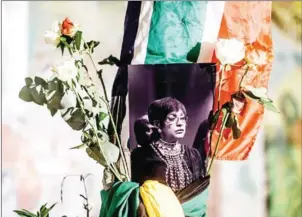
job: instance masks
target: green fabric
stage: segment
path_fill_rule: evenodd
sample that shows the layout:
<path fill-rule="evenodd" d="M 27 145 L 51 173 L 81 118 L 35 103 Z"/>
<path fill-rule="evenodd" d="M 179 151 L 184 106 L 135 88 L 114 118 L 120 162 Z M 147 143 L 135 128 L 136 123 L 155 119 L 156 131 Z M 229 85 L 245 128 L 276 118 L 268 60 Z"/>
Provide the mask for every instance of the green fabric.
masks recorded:
<path fill-rule="evenodd" d="M 196 196 L 192 199 L 182 204 L 183 209 L 186 217 L 206 217 L 207 202 L 208 196 L 208 187 L 207 189 L 203 191 L 203 192 Z"/>
<path fill-rule="evenodd" d="M 139 204 L 139 187 L 138 183 L 132 182 L 116 182 L 112 187 L 112 188 L 107 191 L 103 190 L 101 192 L 101 198 L 102 202 L 101 209 L 99 217 L 137 217 L 137 211 Z"/>
<path fill-rule="evenodd" d="M 146 64 L 184 63 L 188 63 L 187 56 L 190 50 L 196 46 L 198 42 L 201 42 L 204 26 L 204 19 L 206 12 L 207 1 L 156 1 L 154 4 L 150 27 L 147 49 L 147 53 L 145 61 Z"/>

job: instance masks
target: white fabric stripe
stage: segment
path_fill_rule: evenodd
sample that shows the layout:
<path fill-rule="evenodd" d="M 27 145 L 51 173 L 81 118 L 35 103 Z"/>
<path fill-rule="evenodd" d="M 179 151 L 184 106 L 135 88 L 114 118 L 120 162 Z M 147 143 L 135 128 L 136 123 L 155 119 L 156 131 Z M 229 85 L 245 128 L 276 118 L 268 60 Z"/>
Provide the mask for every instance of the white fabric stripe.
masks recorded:
<path fill-rule="evenodd" d="M 202 63 L 204 63 L 211 62 L 213 54 L 215 47 L 215 42 L 217 41 L 218 35 L 220 29 L 223 13 L 224 11 L 225 1 L 208 1 L 205 19 L 205 23 L 204 30 L 201 43 L 201 48 L 197 62 Z"/>
<path fill-rule="evenodd" d="M 154 1 L 142 1 L 141 6 L 141 10 L 139 20 L 138 30 L 137 33 L 134 46 L 134 55 L 131 63 L 132 65 L 139 64 L 144 64 L 145 62 L 148 42 L 149 32 L 151 21 L 153 9 L 153 5 Z"/>

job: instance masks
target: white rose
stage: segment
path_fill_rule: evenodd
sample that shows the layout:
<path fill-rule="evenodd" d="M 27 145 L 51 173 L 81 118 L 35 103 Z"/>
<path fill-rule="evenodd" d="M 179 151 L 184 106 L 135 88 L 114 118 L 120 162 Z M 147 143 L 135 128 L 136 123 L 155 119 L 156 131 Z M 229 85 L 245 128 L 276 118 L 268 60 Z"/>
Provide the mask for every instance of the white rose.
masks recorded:
<path fill-rule="evenodd" d="M 251 86 L 246 85 L 248 86 L 244 86 L 244 89 L 248 91 L 253 92 L 251 93 L 257 97 L 266 99 L 267 97 L 268 99 L 267 94 L 267 88 L 263 87 L 257 88 L 255 88 Z"/>
<path fill-rule="evenodd" d="M 60 25 L 58 21 L 55 21 L 52 25 L 52 26 L 51 30 L 46 31 L 44 35 L 45 42 L 48 44 L 52 44 L 56 46 L 60 43 L 60 38 L 61 34 L 60 31 Z"/>
<path fill-rule="evenodd" d="M 222 65 L 230 64 L 231 65 L 240 61 L 244 58 L 245 54 L 245 47 L 243 42 L 239 40 L 235 39 L 219 39 L 217 43 L 216 44 L 215 53 L 216 51 L 216 56 L 219 60 Z"/>
<path fill-rule="evenodd" d="M 68 60 L 66 61 L 65 61 L 60 65 L 56 67 L 53 71 L 55 72 L 57 76 L 60 80 L 65 82 L 70 81 L 76 77 L 78 72 L 78 70 L 75 64 L 74 60 Z"/>

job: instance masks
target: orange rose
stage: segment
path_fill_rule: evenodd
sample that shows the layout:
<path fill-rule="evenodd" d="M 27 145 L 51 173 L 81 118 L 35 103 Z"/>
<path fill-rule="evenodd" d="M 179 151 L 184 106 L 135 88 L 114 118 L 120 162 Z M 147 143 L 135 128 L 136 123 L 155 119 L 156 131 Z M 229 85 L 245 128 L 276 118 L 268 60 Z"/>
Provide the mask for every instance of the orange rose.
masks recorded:
<path fill-rule="evenodd" d="M 74 24 L 68 19 L 70 18 L 65 18 L 65 19 L 62 24 L 61 31 L 62 34 L 65 35 L 73 37 L 71 36 L 73 36 L 75 32 L 74 29 Z"/>

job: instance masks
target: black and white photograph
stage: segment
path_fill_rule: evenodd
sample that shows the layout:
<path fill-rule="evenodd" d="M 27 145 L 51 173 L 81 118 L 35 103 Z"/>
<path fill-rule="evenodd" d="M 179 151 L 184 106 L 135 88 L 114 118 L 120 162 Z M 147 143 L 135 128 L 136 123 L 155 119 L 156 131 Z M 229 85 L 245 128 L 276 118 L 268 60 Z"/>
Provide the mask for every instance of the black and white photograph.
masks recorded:
<path fill-rule="evenodd" d="M 201 176 L 200 171 L 205 171 L 205 154 L 204 140 L 208 131 L 207 120 L 213 105 L 213 94 L 215 86 L 215 78 L 216 68 L 215 64 L 164 64 L 160 65 L 133 65 L 128 67 L 129 103 L 129 113 L 130 135 L 129 146 L 131 153 L 132 180 L 141 183 L 149 179 L 153 179 L 168 185 L 175 191 L 181 190 Z"/>

